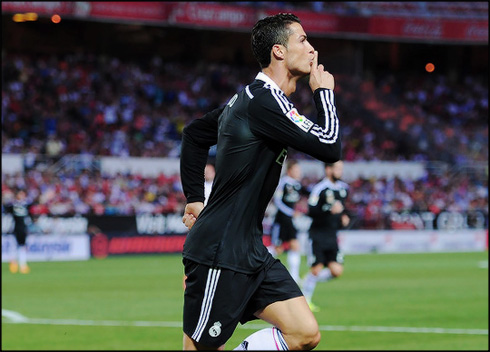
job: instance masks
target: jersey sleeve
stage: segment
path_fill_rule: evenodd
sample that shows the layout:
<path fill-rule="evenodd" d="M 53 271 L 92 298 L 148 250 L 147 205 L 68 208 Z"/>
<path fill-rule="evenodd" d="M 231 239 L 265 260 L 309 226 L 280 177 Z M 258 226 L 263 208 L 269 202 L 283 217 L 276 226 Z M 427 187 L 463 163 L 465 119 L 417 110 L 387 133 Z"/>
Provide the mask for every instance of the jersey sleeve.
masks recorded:
<path fill-rule="evenodd" d="M 207 160 L 210 147 L 217 143 L 218 129 L 218 119 L 224 109 L 224 105 L 193 121 L 183 129 L 180 162 L 180 172 L 183 189 L 183 191 L 188 203 L 193 202 L 204 202 L 205 198 L 204 191 L 204 171 Z"/>
<path fill-rule="evenodd" d="M 282 178 L 279 185 L 274 195 L 274 203 L 279 210 L 283 213 L 287 215 L 292 217 L 294 213 L 294 210 L 284 203 L 284 190 L 286 186 L 286 182 Z"/>
<path fill-rule="evenodd" d="M 300 114 L 294 106 L 281 91 L 271 88 L 254 97 L 249 106 L 250 119 L 252 132 L 259 136 L 272 140 L 310 155 L 324 162 L 335 162 L 341 158 L 341 142 L 338 119 L 335 105 L 333 90 L 320 88 L 314 92 L 314 99 L 318 114 L 317 123 L 313 122 L 306 117 Z"/>

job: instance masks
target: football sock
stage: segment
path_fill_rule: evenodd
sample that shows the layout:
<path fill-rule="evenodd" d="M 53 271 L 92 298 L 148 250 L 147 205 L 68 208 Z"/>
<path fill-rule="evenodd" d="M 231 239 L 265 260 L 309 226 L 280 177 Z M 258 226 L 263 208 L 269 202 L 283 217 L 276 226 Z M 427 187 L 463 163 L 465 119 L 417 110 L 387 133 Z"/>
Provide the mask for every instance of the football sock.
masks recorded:
<path fill-rule="evenodd" d="M 309 272 L 308 273 L 303 281 L 303 285 L 302 290 L 307 302 L 311 302 L 311 299 L 316 286 L 317 280 L 317 278 L 313 273 Z"/>
<path fill-rule="evenodd" d="M 233 350 L 288 350 L 288 347 L 280 330 L 275 327 L 267 328 L 260 330 L 245 338 L 243 342 Z"/>
<path fill-rule="evenodd" d="M 25 266 L 27 265 L 26 250 L 26 246 L 24 245 L 18 247 L 18 260 L 20 267 Z"/>
<path fill-rule="evenodd" d="M 325 268 L 318 274 L 317 279 L 317 281 L 323 282 L 321 281 L 327 281 L 333 278 L 333 276 L 329 268 Z"/>
<path fill-rule="evenodd" d="M 299 282 L 299 272 L 301 261 L 301 255 L 299 251 L 293 251 L 289 250 L 288 253 L 287 257 L 288 267 L 291 275 L 296 282 Z"/>

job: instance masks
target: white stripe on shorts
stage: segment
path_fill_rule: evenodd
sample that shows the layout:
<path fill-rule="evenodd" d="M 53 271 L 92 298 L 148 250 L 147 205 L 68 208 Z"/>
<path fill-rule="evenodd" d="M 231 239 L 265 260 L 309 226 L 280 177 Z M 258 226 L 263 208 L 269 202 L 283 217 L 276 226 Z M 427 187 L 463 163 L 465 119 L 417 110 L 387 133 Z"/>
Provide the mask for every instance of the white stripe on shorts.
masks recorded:
<path fill-rule="evenodd" d="M 221 270 L 222 269 L 215 269 L 209 268 L 204 297 L 202 304 L 201 309 L 199 320 L 195 331 L 193 335 L 192 334 L 192 339 L 199 342 L 205 327 L 208 322 L 213 300 Z"/>

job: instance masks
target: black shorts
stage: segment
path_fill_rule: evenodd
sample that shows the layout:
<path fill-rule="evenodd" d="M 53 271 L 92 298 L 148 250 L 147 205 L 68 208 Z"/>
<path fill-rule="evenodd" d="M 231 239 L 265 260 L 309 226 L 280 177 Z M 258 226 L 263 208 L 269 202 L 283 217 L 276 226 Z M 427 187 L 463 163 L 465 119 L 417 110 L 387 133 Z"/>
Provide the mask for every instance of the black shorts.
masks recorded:
<path fill-rule="evenodd" d="M 319 242 L 312 240 L 312 251 L 313 257 L 311 267 L 321 263 L 327 266 L 331 262 L 336 262 L 343 265 L 344 261 L 343 255 L 340 251 L 337 243 L 325 244 L 327 243 Z"/>
<path fill-rule="evenodd" d="M 183 258 L 186 278 L 186 286 L 184 298 L 183 331 L 195 341 L 205 346 L 218 347 L 226 343 L 233 333 L 238 323 L 244 324 L 248 321 L 257 319 L 254 313 L 272 303 L 302 296 L 302 292 L 285 267 L 279 260 L 275 260 L 267 267 L 254 274 L 249 275 L 226 269 L 208 267 Z"/>
<path fill-rule="evenodd" d="M 18 245 L 21 246 L 25 245 L 26 243 L 26 239 L 27 235 L 26 231 L 15 231 L 14 234 Z"/>
<path fill-rule="evenodd" d="M 280 246 L 283 243 L 297 238 L 297 230 L 295 227 L 291 218 L 287 218 L 280 221 L 274 222 L 271 227 L 271 243 L 276 246 Z"/>

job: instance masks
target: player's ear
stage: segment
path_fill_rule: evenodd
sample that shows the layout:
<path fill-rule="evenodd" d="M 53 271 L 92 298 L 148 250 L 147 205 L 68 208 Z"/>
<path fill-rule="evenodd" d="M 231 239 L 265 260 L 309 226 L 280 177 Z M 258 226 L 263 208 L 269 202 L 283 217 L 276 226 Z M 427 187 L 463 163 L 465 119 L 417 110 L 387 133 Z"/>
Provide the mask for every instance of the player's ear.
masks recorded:
<path fill-rule="evenodd" d="M 272 53 L 273 57 L 277 60 L 284 60 L 285 52 L 285 48 L 283 45 L 279 44 L 275 44 L 272 48 Z"/>

